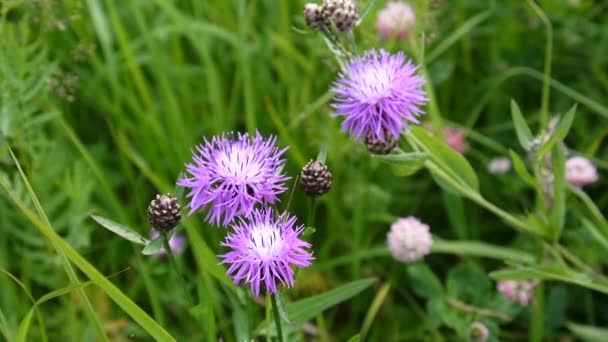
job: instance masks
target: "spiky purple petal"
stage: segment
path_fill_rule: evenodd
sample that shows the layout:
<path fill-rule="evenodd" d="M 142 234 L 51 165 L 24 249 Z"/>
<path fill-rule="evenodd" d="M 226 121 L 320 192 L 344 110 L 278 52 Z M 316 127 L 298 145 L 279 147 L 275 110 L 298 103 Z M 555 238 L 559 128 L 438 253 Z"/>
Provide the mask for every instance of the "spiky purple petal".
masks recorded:
<path fill-rule="evenodd" d="M 244 283 L 249 285 L 253 294 L 258 297 L 263 287 L 270 294 L 276 293 L 278 283 L 291 288 L 295 285 L 294 273 L 292 267 L 304 268 L 310 266 L 313 259 L 312 253 L 307 250 L 312 246 L 299 238 L 305 226 L 294 227 L 297 219 L 285 212 L 276 219 L 273 209 L 254 209 L 249 218 L 240 218 L 238 223 L 233 224 L 234 233 L 229 233 L 221 245 L 230 249 L 228 253 L 219 256 L 222 260 L 221 264 L 229 264 L 227 273 L 233 280 L 236 285 Z"/>

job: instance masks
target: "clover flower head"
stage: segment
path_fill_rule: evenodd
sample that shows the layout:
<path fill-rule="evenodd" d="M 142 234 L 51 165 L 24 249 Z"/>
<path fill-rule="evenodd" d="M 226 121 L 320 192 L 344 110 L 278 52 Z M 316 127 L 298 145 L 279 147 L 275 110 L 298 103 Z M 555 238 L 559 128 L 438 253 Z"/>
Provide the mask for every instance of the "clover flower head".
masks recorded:
<path fill-rule="evenodd" d="M 424 83 L 424 79 L 416 74 L 417 68 L 402 52 L 392 55 L 383 50 L 372 50 L 359 57 L 355 58 L 347 65 L 345 70 L 332 85 L 331 90 L 336 94 L 332 106 L 335 110 L 334 117 L 343 117 L 342 130 L 359 140 L 370 140 L 383 142 L 391 138 L 398 139 L 409 123 L 419 124 L 417 116 L 424 114 L 420 107 L 427 102 L 426 94 L 421 88 Z"/>
<path fill-rule="evenodd" d="M 228 234 L 225 240 L 221 245 L 230 249 L 228 253 L 220 256 L 222 263 L 229 265 L 227 273 L 233 280 L 236 285 L 244 283 L 249 285 L 253 294 L 259 297 L 262 287 L 270 294 L 276 293 L 278 283 L 291 288 L 295 285 L 294 273 L 291 267 L 304 268 L 309 267 L 314 258 L 309 250 L 310 244 L 299 238 L 305 226 L 295 226 L 297 218 L 285 213 L 276 218 L 273 210 L 266 208 L 260 210 L 255 208 L 249 218 L 240 218 L 238 222 L 232 225 L 234 232 Z"/>
<path fill-rule="evenodd" d="M 405 218 L 401 218 L 391 225 L 391 229 L 387 236 L 387 241 L 390 252 L 396 260 L 406 263 L 410 263 L 420 260 L 426 255 L 430 253 L 432 244 L 432 238 L 428 225 L 423 223 L 413 216 Z"/>
<path fill-rule="evenodd" d="M 496 157 L 491 160 L 490 161 L 488 165 L 488 172 L 492 174 L 503 174 L 507 172 L 511 169 L 511 162 L 509 158 L 505 157 Z"/>
<path fill-rule="evenodd" d="M 565 169 L 565 173 L 566 181 L 570 184 L 574 186 L 579 187 L 597 182 L 599 178 L 596 167 L 587 159 L 583 157 L 577 156 L 569 158 L 566 162 Z"/>
<path fill-rule="evenodd" d="M 395 35 L 398 40 L 404 40 L 416 24 L 416 19 L 414 11 L 411 5 L 400 1 L 392 1 L 387 4 L 385 8 L 378 12 L 376 24 L 376 28 L 381 39 L 388 39 Z"/>
<path fill-rule="evenodd" d="M 275 146 L 276 138 L 272 136 L 265 140 L 258 132 L 252 138 L 247 133 L 235 135 L 231 133 L 213 137 L 211 141 L 205 139 L 203 144 L 199 145 L 193 155 L 193 163 L 186 165 L 189 176 L 179 179 L 177 185 L 191 189 L 187 196 L 190 200 L 189 204 L 190 214 L 208 208 L 206 219 L 209 223 L 219 226 L 223 216 L 223 225 L 227 226 L 238 216 L 248 216 L 256 204 L 268 205 L 278 201 L 278 195 L 286 190 L 284 183 L 290 178 L 281 173 L 285 162 L 281 157 L 288 148 L 280 150 Z"/>
<path fill-rule="evenodd" d="M 507 299 L 514 302 L 518 302 L 522 305 L 527 306 L 533 298 L 534 293 L 533 293 L 537 283 L 534 281 L 521 281 L 507 280 L 505 281 L 501 281 L 497 284 L 497 288 L 499 292 L 503 294 Z"/>

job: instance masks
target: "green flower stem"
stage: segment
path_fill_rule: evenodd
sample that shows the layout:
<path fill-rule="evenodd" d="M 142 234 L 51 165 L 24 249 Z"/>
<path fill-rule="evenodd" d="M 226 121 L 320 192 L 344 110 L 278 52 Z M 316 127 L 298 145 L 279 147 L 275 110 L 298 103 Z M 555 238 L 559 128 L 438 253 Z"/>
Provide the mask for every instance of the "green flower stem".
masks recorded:
<path fill-rule="evenodd" d="M 193 306 L 193 301 L 186 287 L 186 282 L 180 267 L 170 247 L 169 240 L 169 235 L 167 232 L 163 232 L 162 235 L 164 248 L 170 260 L 171 265 L 179 280 L 182 285 L 182 289 L 189 306 Z"/>
<path fill-rule="evenodd" d="M 471 189 L 459 181 L 454 179 L 433 162 L 431 161 L 425 162 L 425 166 L 447 183 L 453 187 L 466 197 L 500 217 L 512 226 L 520 230 L 537 235 L 540 233 L 532 229 L 524 222 L 493 204 L 485 199 L 477 192 Z"/>
<path fill-rule="evenodd" d="M 277 332 L 278 342 L 283 342 L 284 341 L 283 337 L 281 321 L 277 303 L 276 296 L 274 295 L 270 295 L 271 298 L 273 315 Z"/>

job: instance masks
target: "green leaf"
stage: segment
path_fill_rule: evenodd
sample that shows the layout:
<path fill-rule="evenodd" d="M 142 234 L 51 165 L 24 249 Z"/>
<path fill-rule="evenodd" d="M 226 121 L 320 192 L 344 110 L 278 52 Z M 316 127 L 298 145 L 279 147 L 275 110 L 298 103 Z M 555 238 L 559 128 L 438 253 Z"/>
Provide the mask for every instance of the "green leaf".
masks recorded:
<path fill-rule="evenodd" d="M 591 235 L 596 241 L 599 244 L 607 251 L 608 251 L 608 240 L 599 230 L 592 222 L 585 218 L 583 218 L 583 226 Z"/>
<path fill-rule="evenodd" d="M 511 99 L 511 112 L 512 118 L 515 128 L 517 137 L 520 144 L 525 150 L 529 150 L 533 140 L 533 136 L 530 129 L 525 120 L 522 114 L 518 105 L 515 100 Z"/>
<path fill-rule="evenodd" d="M 523 160 L 513 151 L 509 149 L 509 154 L 511 158 L 513 165 L 514 169 L 521 179 L 530 187 L 535 188 L 536 186 L 536 182 L 534 178 L 528 171 Z"/>
<path fill-rule="evenodd" d="M 360 335 L 358 334 L 353 336 L 346 342 L 360 342 Z"/>
<path fill-rule="evenodd" d="M 144 248 L 142 249 L 141 253 L 145 255 L 151 255 L 155 254 L 159 252 L 163 249 L 164 238 L 163 238 L 162 234 L 157 237 L 157 238 L 153 240 L 148 242 Z"/>
<path fill-rule="evenodd" d="M 594 326 L 578 324 L 571 322 L 567 322 L 566 325 L 569 330 L 576 336 L 580 338 L 581 340 L 589 342 L 605 342 L 608 335 L 608 329 Z"/>
<path fill-rule="evenodd" d="M 384 155 L 374 155 L 374 157 L 383 161 L 389 164 L 393 165 L 393 172 L 399 176 L 408 176 L 416 172 L 424 166 L 424 162 L 429 159 L 429 154 L 422 152 L 413 152 L 409 153 L 405 153 Z"/>
<path fill-rule="evenodd" d="M 390 282 L 386 282 L 380 289 L 377 293 L 372 303 L 369 308 L 364 320 L 360 335 L 362 340 L 366 340 L 365 336 L 366 337 L 377 314 L 385 300 L 390 290 L 391 285 Z"/>
<path fill-rule="evenodd" d="M 608 286 L 602 283 L 586 274 L 566 269 L 561 269 L 553 267 L 524 267 L 526 268 L 510 269 L 491 272 L 489 276 L 497 280 L 522 280 L 535 279 L 561 281 L 564 282 L 574 284 L 600 292 L 608 294 Z"/>
<path fill-rule="evenodd" d="M 463 156 L 452 149 L 443 142 L 428 133 L 424 129 L 417 127 L 413 127 L 411 133 L 416 140 L 417 144 L 429 153 L 432 160 L 439 165 L 441 169 L 458 179 L 472 189 L 478 192 L 479 190 L 479 185 L 477 177 L 474 170 L 468 162 Z"/>
<path fill-rule="evenodd" d="M 525 252 L 510 248 L 494 245 L 476 241 L 456 241 L 434 240 L 432 247 L 432 253 L 440 253 L 453 254 L 463 256 L 472 256 L 497 259 L 500 260 L 529 264 L 534 263 L 535 259 L 534 256 Z"/>
<path fill-rule="evenodd" d="M 145 238 L 138 233 L 131 229 L 106 218 L 94 215 L 90 215 L 92 219 L 105 228 L 125 239 L 132 242 L 142 245 L 147 245 L 149 242 L 149 240 Z"/>
<path fill-rule="evenodd" d="M 303 299 L 293 303 L 287 304 L 287 310 L 290 320 L 295 323 L 303 323 L 313 318 L 327 309 L 332 307 L 355 296 L 376 282 L 376 278 L 369 278 L 351 282 L 326 292 L 322 294 Z"/>
<path fill-rule="evenodd" d="M 410 284 L 415 293 L 424 298 L 436 298 L 444 296 L 444 290 L 439 279 L 425 263 L 420 262 L 413 264 L 407 266 L 407 272 L 409 276 Z"/>
<path fill-rule="evenodd" d="M 559 144 L 554 146 L 552 156 L 552 167 L 554 176 L 553 187 L 553 204 L 550 215 L 551 228 L 553 240 L 558 241 L 563 229 L 564 225 L 566 210 L 566 193 L 565 170 L 565 153 L 561 144 Z"/>
<path fill-rule="evenodd" d="M 369 278 L 351 282 L 321 294 L 306 298 L 286 305 L 287 313 L 292 324 L 287 324 L 282 328 L 286 331 L 291 331 L 295 329 L 294 326 L 300 325 L 322 313 L 324 311 L 332 307 L 357 295 L 364 290 L 372 285 L 377 280 L 374 278 Z M 273 323 L 269 327 L 265 321 L 259 325 L 257 331 L 261 334 L 267 334 L 271 336 L 276 336 L 276 329 Z"/>
<path fill-rule="evenodd" d="M 290 323 L 289 317 L 286 306 L 284 298 L 280 291 L 277 291 L 275 295 L 280 318 L 283 322 Z"/>
<path fill-rule="evenodd" d="M 576 105 L 574 105 L 566 114 L 560 121 L 555 130 L 547 142 L 541 147 L 537 153 L 541 157 L 546 155 L 552 150 L 555 145 L 560 143 L 564 140 L 568 133 L 570 129 L 574 119 L 576 111 Z"/>

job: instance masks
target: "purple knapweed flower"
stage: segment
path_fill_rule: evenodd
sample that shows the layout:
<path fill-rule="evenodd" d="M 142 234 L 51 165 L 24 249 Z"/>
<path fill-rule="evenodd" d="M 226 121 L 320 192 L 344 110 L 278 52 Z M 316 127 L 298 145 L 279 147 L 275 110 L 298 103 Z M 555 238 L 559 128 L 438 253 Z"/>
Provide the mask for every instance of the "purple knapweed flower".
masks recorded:
<path fill-rule="evenodd" d="M 406 263 L 411 263 L 420 260 L 426 255 L 430 253 L 433 242 L 429 226 L 412 216 L 399 219 L 391 225 L 391 229 L 387 236 L 387 243 L 392 256 L 397 260 Z"/>
<path fill-rule="evenodd" d="M 173 254 L 176 256 L 182 255 L 185 250 L 186 244 L 186 237 L 181 234 L 174 233 L 169 240 L 169 246 Z M 159 259 L 163 258 L 167 256 L 167 252 L 163 249 L 162 250 L 152 255 L 155 259 Z M 149 234 L 151 241 L 159 237 L 159 233 L 156 229 L 151 229 Z"/>
<path fill-rule="evenodd" d="M 385 142 L 391 138 L 398 139 L 404 129 L 408 126 L 408 122 L 418 124 L 417 116 L 422 115 L 423 111 L 419 108 L 428 101 L 421 87 L 424 83 L 424 79 L 416 74 L 417 67 L 410 61 L 405 56 L 402 52 L 392 55 L 383 50 L 371 50 L 361 57 L 356 58 L 347 65 L 346 69 L 333 84 L 331 89 L 336 95 L 332 107 L 336 110 L 333 117 L 345 117 L 341 129 L 358 139 Z"/>
<path fill-rule="evenodd" d="M 277 282 L 291 288 L 295 285 L 294 273 L 291 267 L 305 268 L 311 265 L 312 255 L 307 249 L 312 246 L 299 238 L 305 226 L 294 227 L 297 218 L 284 213 L 276 219 L 273 210 L 266 208 L 262 210 L 255 208 L 249 218 L 240 218 L 239 222 L 232 225 L 235 233 L 229 233 L 221 245 L 230 248 L 230 252 L 220 256 L 222 263 L 230 265 L 227 273 L 233 280 L 236 285 L 242 282 L 250 285 L 251 291 L 255 296 L 259 296 L 261 286 L 271 295 L 277 292 Z"/>
<path fill-rule="evenodd" d="M 272 204 L 279 200 L 277 195 L 286 190 L 284 183 L 290 178 L 281 173 L 285 160 L 280 158 L 288 148 L 280 150 L 275 146 L 276 137 L 272 136 L 265 140 L 258 132 L 254 137 L 239 133 L 236 137 L 231 133 L 213 137 L 211 141 L 205 139 L 202 145 L 196 146 L 197 153 L 193 153 L 193 163 L 187 165 L 187 171 L 191 176 L 178 180 L 177 185 L 192 189 L 187 196 L 191 200 L 188 205 L 191 214 L 199 209 L 209 208 L 206 219 L 210 223 L 218 226 L 223 215 L 223 226 L 228 226 L 238 216 L 248 216 L 256 204 Z"/>
<path fill-rule="evenodd" d="M 579 156 L 575 156 L 568 159 L 565 164 L 565 178 L 568 183 L 573 186 L 580 187 L 597 182 L 599 178 L 596 167 L 588 159 Z"/>

